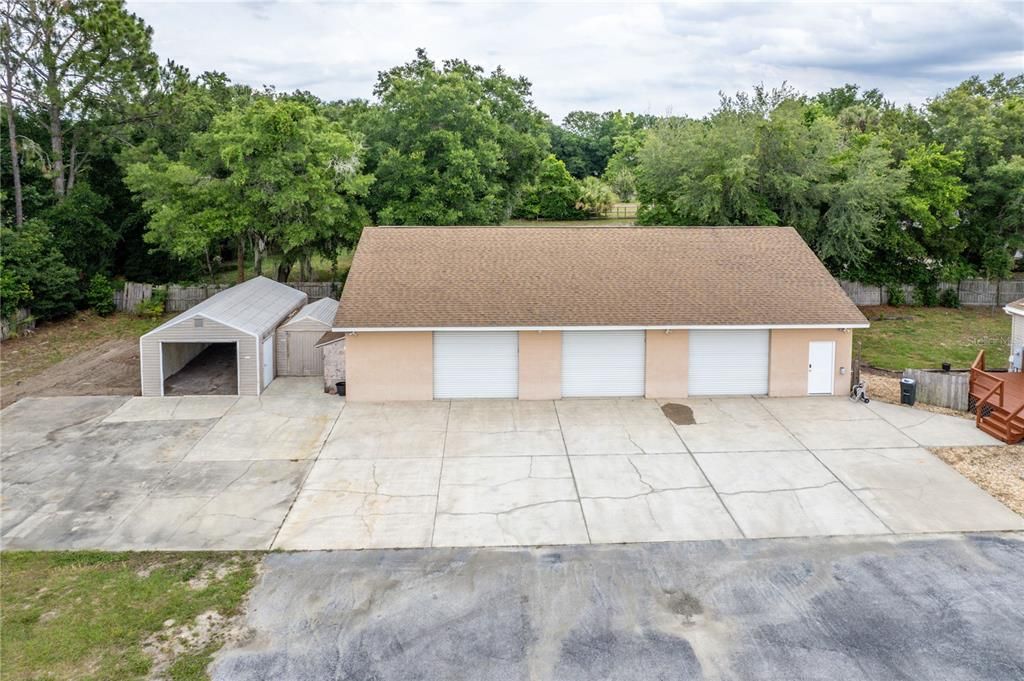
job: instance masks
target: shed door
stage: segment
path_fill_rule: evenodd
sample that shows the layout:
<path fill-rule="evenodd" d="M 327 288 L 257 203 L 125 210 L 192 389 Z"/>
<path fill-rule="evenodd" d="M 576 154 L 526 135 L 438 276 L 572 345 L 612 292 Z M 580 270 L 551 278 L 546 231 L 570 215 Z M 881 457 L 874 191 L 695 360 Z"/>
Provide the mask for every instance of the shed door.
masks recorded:
<path fill-rule="evenodd" d="M 434 332 L 433 337 L 433 373 L 434 397 L 438 399 L 481 398 L 515 398 L 518 394 L 518 333 L 514 331 L 509 332 L 482 331 L 478 332 Z"/>
<path fill-rule="evenodd" d="M 263 341 L 262 348 L 262 387 L 265 388 L 270 384 L 274 377 L 274 336 L 270 335 Z"/>
<path fill-rule="evenodd" d="M 690 330 L 689 335 L 689 394 L 694 396 L 703 395 L 764 395 L 768 393 L 769 357 L 769 330 Z"/>
<path fill-rule="evenodd" d="M 643 396 L 645 389 L 645 332 L 641 330 L 623 331 L 562 331 L 562 393 L 564 397 L 636 396 Z"/>

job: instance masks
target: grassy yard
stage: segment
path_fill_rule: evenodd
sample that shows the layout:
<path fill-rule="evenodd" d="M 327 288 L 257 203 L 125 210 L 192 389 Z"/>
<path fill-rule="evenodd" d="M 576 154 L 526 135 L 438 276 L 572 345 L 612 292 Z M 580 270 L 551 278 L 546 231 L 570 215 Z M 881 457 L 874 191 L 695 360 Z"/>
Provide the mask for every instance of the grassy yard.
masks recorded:
<path fill-rule="evenodd" d="M 163 320 L 139 317 L 129 314 L 117 313 L 103 318 L 88 310 L 64 320 L 41 323 L 33 333 L 4 341 L 0 349 L 0 386 L 9 386 L 37 374 L 69 357 L 113 339 L 136 339 L 159 324 Z"/>
<path fill-rule="evenodd" d="M 986 349 L 986 365 L 994 369 L 1007 366 L 1011 320 L 1001 308 L 968 308 L 958 309 L 911 307 L 864 307 L 863 311 L 871 323 L 871 328 L 854 330 L 855 349 L 860 343 L 863 361 L 875 368 L 898 371 L 908 368 L 939 368 L 943 362 L 949 362 L 956 368 L 967 368 L 981 349 Z"/>
<path fill-rule="evenodd" d="M 47 679 L 90 679 L 103 680 L 142 679 L 153 672 L 174 680 L 206 679 L 205 667 L 230 631 L 230 618 L 238 613 L 256 576 L 258 554 L 55 552 L 10 552 L 0 555 L 0 605 L 0 677 L 7 681 Z"/>

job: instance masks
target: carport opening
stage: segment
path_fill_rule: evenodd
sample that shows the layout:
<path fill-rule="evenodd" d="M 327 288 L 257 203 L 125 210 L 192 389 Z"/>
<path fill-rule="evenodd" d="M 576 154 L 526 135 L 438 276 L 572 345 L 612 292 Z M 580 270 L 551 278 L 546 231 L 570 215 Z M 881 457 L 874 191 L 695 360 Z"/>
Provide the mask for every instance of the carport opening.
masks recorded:
<path fill-rule="evenodd" d="M 238 352 L 236 343 L 165 343 L 161 347 L 165 395 L 238 395 Z"/>

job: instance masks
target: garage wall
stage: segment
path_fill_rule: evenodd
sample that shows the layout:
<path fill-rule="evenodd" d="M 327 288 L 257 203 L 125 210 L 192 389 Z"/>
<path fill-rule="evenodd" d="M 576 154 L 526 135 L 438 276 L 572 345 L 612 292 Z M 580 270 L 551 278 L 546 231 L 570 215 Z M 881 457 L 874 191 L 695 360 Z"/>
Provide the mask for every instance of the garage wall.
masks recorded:
<path fill-rule="evenodd" d="M 340 381 L 346 380 L 345 371 L 345 350 L 346 340 L 343 339 L 324 346 L 319 350 L 322 350 L 324 371 L 323 373 L 325 388 L 330 394 L 336 394 L 336 383 Z"/>
<path fill-rule="evenodd" d="M 770 342 L 769 395 L 775 397 L 807 395 L 809 345 L 810 341 L 835 341 L 836 347 L 834 373 L 834 395 L 845 395 L 849 393 L 850 387 L 852 356 L 852 332 L 833 329 L 777 329 L 771 331 Z M 846 374 L 840 375 L 840 368 L 845 368 Z"/>
<path fill-rule="evenodd" d="M 162 378 L 165 380 L 179 371 L 189 362 L 211 345 L 208 343 L 165 343 L 163 346 L 163 373 Z"/>
<path fill-rule="evenodd" d="M 646 330 L 646 362 L 645 397 L 650 398 L 685 398 L 688 394 L 688 332 L 684 330 L 672 330 L 669 334 L 663 330 Z"/>
<path fill-rule="evenodd" d="M 351 401 L 427 400 L 433 399 L 433 333 L 428 332 L 363 332 L 347 335 L 345 340 L 347 397 Z"/>
<path fill-rule="evenodd" d="M 1012 317 L 1012 326 L 1011 351 L 1023 346 L 1024 346 L 1024 316 L 1013 314 Z"/>
<path fill-rule="evenodd" d="M 202 327 L 194 327 L 195 318 L 188 318 L 157 333 L 146 336 L 140 340 L 142 392 L 143 396 L 161 396 L 163 377 L 161 373 L 161 342 L 174 343 L 190 343 L 239 342 L 239 395 L 259 395 L 257 369 L 259 359 L 259 350 L 256 339 L 250 335 L 214 321 L 204 318 Z"/>
<path fill-rule="evenodd" d="M 561 358 L 562 346 L 561 331 L 519 331 L 519 398 L 528 400 L 557 399 L 561 397 Z"/>

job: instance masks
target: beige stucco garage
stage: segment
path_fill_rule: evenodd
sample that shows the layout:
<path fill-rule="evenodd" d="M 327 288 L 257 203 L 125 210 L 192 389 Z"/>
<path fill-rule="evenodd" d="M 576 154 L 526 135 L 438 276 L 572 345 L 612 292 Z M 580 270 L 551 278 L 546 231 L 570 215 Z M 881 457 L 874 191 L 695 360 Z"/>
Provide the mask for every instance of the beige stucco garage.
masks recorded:
<path fill-rule="evenodd" d="M 867 321 L 794 229 L 782 227 L 544 229 L 475 227 L 459 228 L 379 227 L 365 229 L 357 249 L 332 331 L 346 334 L 346 376 L 350 401 L 486 398 L 553 399 L 562 397 L 750 395 L 788 396 L 848 393 L 853 329 L 867 327 Z"/>

